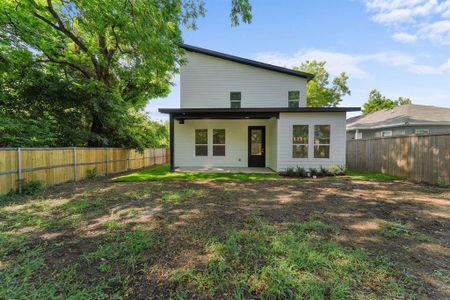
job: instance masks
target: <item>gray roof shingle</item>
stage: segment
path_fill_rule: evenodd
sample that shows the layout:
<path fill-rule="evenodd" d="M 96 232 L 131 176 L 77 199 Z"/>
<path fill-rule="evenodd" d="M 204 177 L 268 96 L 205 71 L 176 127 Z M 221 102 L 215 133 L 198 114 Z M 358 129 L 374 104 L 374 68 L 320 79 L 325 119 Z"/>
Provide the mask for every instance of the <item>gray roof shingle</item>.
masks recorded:
<path fill-rule="evenodd" d="M 347 130 L 358 129 L 370 129 L 399 126 L 412 125 L 450 125 L 450 108 L 431 106 L 409 104 L 398 106 L 392 109 L 385 109 L 369 114 L 355 117 L 347 119 Z"/>

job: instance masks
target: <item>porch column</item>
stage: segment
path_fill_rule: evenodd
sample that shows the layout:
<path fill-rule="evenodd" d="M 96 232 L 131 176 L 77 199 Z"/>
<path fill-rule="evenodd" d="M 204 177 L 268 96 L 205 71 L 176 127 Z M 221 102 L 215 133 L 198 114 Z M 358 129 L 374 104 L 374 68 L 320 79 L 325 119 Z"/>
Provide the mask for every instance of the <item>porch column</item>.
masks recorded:
<path fill-rule="evenodd" d="M 170 114 L 169 128 L 170 134 L 170 171 L 173 172 L 174 170 L 174 121 L 173 114 Z"/>

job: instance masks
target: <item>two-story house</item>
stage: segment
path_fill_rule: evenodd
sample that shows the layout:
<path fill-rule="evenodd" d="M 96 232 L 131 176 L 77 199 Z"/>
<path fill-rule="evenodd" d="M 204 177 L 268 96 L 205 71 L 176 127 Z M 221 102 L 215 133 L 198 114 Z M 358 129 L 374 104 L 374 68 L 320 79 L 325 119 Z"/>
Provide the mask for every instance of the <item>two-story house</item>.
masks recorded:
<path fill-rule="evenodd" d="M 188 45 L 180 44 L 186 51 L 186 63 L 180 67 L 180 109 L 160 108 L 159 112 L 170 114 L 170 158 L 171 170 L 181 167 L 267 167 L 278 172 L 290 167 L 318 168 L 345 165 L 346 139 L 346 111 L 359 111 L 359 108 L 330 107 L 312 108 L 306 106 L 306 83 L 313 78 L 312 74 L 305 73 Z"/>

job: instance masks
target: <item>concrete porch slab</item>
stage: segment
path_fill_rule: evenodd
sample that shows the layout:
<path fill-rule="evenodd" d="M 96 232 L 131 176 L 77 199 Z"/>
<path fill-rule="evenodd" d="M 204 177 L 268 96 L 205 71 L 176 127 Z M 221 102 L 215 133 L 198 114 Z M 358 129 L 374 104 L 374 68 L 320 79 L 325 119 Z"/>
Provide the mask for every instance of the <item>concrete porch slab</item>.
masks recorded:
<path fill-rule="evenodd" d="M 255 173 L 264 174 L 275 173 L 272 169 L 268 168 L 258 167 L 179 167 L 175 169 L 175 172 L 188 173 L 194 172 L 213 173 Z"/>

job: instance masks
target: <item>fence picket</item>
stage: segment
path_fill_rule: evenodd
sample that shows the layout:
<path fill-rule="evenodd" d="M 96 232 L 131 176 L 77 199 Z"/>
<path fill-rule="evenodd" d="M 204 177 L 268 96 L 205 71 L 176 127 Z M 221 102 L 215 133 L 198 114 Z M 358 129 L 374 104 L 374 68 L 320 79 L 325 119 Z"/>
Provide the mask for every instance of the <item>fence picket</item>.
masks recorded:
<path fill-rule="evenodd" d="M 57 148 L 0 148 L 0 195 L 5 194 L 12 190 L 22 190 L 22 179 L 27 180 L 42 180 L 48 186 L 69 181 L 76 181 L 87 177 L 87 171 L 95 169 L 97 175 L 104 175 L 122 172 L 129 170 L 142 168 L 157 162 L 164 163 L 168 162 L 168 158 L 166 149 L 147 149 L 141 154 L 134 150 L 131 158 L 131 149 L 111 148 L 103 148 L 62 147 Z M 154 163 L 147 164 L 146 159 Z M 155 156 L 161 154 L 161 156 Z"/>
<path fill-rule="evenodd" d="M 358 170 L 374 171 L 407 178 L 417 182 L 423 182 L 434 184 L 450 185 L 450 134 L 435 134 L 437 135 L 409 136 L 400 136 L 369 139 L 347 140 L 347 150 L 346 159 L 348 168 Z"/>

